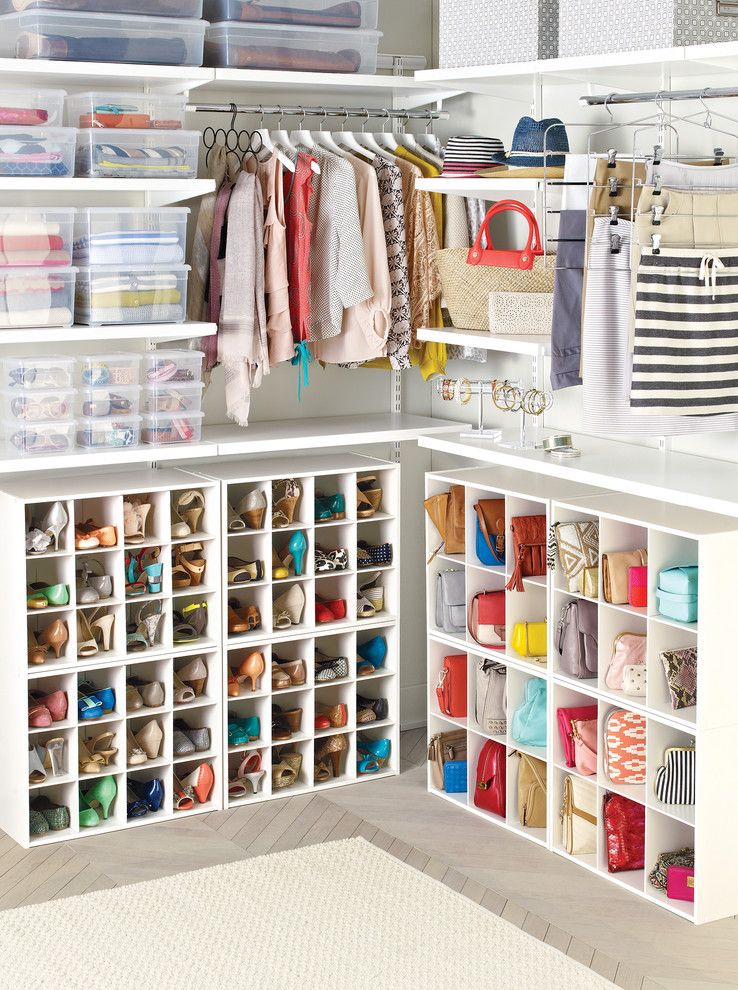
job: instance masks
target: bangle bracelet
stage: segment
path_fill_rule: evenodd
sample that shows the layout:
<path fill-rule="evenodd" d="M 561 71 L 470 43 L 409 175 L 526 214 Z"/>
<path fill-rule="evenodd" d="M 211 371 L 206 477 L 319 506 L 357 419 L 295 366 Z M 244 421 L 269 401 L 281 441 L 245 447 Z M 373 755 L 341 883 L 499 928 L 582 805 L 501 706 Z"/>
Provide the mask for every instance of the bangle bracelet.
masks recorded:
<path fill-rule="evenodd" d="M 536 445 L 536 449 L 549 453 L 575 449 L 573 445 L 572 435 L 562 434 L 552 436 L 544 439 Z"/>
<path fill-rule="evenodd" d="M 463 406 L 467 405 L 471 401 L 472 395 L 472 389 L 470 381 L 466 378 L 462 378 L 456 381 L 455 397 L 458 403 Z"/>

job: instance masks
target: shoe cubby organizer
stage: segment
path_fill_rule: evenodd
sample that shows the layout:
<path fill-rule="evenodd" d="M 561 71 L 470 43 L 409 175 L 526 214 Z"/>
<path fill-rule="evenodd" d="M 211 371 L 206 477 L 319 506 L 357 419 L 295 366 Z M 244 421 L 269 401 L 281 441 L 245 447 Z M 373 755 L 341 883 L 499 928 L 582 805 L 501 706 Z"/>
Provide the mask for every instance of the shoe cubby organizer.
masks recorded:
<path fill-rule="evenodd" d="M 731 855 L 738 801 L 735 782 L 729 755 L 738 751 L 738 717 L 732 690 L 730 626 L 738 577 L 738 520 L 501 467 L 427 474 L 426 497 L 447 492 L 452 484 L 463 486 L 465 510 L 465 552 L 436 555 L 427 568 L 428 636 L 428 738 L 453 731 L 455 751 L 466 741 L 467 782 L 445 791 L 428 765 L 428 788 L 433 794 L 562 856 L 602 878 L 697 924 L 738 913 L 738 870 Z M 501 650 L 479 646 L 468 629 L 447 632 L 436 623 L 436 587 L 439 574 L 453 569 L 462 573 L 465 611 L 479 592 L 504 590 L 514 568 L 511 521 L 526 514 L 546 516 L 546 535 L 552 525 L 591 521 L 599 537 L 592 554 L 599 568 L 597 587 L 571 589 L 555 547 L 549 546 L 549 563 L 545 575 L 523 578 L 523 591 L 505 591 L 505 642 Z M 636 818 L 644 821 L 643 868 L 609 872 L 604 810 L 609 794 L 628 799 Z M 647 586 L 644 605 L 613 604 L 604 599 L 602 557 L 633 549 L 647 552 Z M 570 675 L 559 651 L 561 623 L 572 603 L 589 611 L 589 629 L 596 637 L 597 671 L 584 678 Z M 659 613 L 659 574 L 667 568 L 697 566 L 699 575 L 696 621 L 680 621 Z M 474 505 L 481 499 L 504 499 L 506 560 L 502 565 L 484 566 L 476 553 L 477 521 Z M 693 901 L 672 898 L 648 880 L 661 853 L 694 850 Z M 556 713 L 570 708 L 587 708 L 596 750 L 589 764 L 569 767 Z M 504 748 L 506 771 L 504 806 L 491 811 L 476 778 L 480 755 L 490 740 Z M 560 815 L 570 784 L 570 777 L 594 826 L 585 853 L 567 852 Z M 695 694 L 687 707 L 673 707 L 663 654 L 687 650 L 697 651 Z M 526 799 L 517 793 L 522 756 L 533 757 L 546 786 L 546 813 L 531 824 L 522 824 Z M 654 784 L 671 751 L 694 761 L 694 801 L 681 789 L 660 799 Z M 444 712 L 435 691 L 448 656 L 466 670 L 466 717 L 456 697 L 453 716 Z M 484 717 L 483 693 L 488 682 L 479 671 L 492 663 L 506 686 L 506 719 L 492 723 Z M 523 657 L 512 646 L 516 624 L 546 622 L 546 658 Z M 632 681 L 625 691 L 609 666 L 625 633 L 645 685 L 634 695 Z M 513 718 L 526 699 L 540 692 L 545 698 L 545 738 L 533 740 Z M 629 752 L 622 758 L 627 782 L 619 782 L 606 755 L 623 723 Z M 439 546 L 439 533 L 426 517 L 428 557 Z"/>
<path fill-rule="evenodd" d="M 357 455 L 342 455 L 224 462 L 218 469 L 207 468 L 207 477 L 221 484 L 222 552 L 224 754 L 228 764 L 224 798 L 227 808 L 399 773 L 399 559 L 399 466 Z"/>
<path fill-rule="evenodd" d="M 220 493 L 218 484 L 180 470 L 143 470 L 97 475 L 53 474 L 5 482 L 0 501 L 9 577 L 4 586 L 8 620 L 4 634 L 8 662 L 1 666 L 0 708 L 8 753 L 7 793 L 0 812 L 0 826 L 24 847 L 186 816 L 223 807 L 220 563 Z"/>

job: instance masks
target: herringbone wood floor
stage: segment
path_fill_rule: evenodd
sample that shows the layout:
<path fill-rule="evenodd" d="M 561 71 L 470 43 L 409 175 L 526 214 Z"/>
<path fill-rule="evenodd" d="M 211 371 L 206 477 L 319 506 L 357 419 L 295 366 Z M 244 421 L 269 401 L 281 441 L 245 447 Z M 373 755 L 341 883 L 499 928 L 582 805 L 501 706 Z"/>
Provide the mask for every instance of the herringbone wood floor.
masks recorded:
<path fill-rule="evenodd" d="M 361 836 L 576 959 L 627 990 L 723 990 L 738 987 L 738 923 L 735 919 L 697 929 L 600 881 L 567 862 L 437 800 L 425 793 L 425 730 L 403 733 L 403 774 L 398 778 L 341 788 L 324 795 L 304 795 L 224 812 L 26 851 L 7 836 L 0 837 L 0 909 L 41 902 L 336 839 Z"/>

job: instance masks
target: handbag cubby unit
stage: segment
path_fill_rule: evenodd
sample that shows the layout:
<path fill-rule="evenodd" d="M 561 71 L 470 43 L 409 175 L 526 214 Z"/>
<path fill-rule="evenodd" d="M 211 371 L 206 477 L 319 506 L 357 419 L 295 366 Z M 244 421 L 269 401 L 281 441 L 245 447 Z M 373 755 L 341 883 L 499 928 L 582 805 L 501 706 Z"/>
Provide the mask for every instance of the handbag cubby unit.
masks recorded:
<path fill-rule="evenodd" d="M 395 464 L 349 453 L 323 456 L 223 461 L 217 469 L 203 468 L 221 487 L 222 552 L 223 710 L 222 745 L 227 768 L 224 803 L 227 809 L 399 773 L 399 467 Z"/>
<path fill-rule="evenodd" d="M 220 586 L 220 492 L 217 484 L 185 470 L 131 470 L 103 475 L 54 473 L 42 479 L 6 481 L 0 494 L 4 546 L 11 564 L 4 588 L 8 613 L 4 643 L 9 663 L 3 665 L 0 707 L 8 759 L 6 770 L 7 797 L 0 812 L 2 828 L 25 848 L 180 818 L 223 808 Z"/>
<path fill-rule="evenodd" d="M 731 589 L 738 578 L 738 523 L 731 518 L 578 485 L 502 467 L 437 472 L 426 476 L 427 495 L 464 486 L 466 551 L 428 564 L 428 717 L 430 738 L 462 733 L 467 777 L 467 792 L 446 793 L 442 777 L 429 766 L 428 787 L 435 796 L 548 849 L 632 893 L 692 922 L 703 923 L 736 913 L 738 900 L 725 881 L 733 814 L 738 813 L 734 787 L 725 788 L 725 755 L 738 746 L 738 718 L 726 684 L 725 623 L 731 612 Z M 526 563 L 515 577 L 514 520 L 543 516 L 549 565 L 543 574 L 530 574 Z M 466 705 L 464 716 L 443 709 L 435 689 L 447 657 L 455 657 L 456 681 L 465 655 Z M 484 552 L 488 542 L 477 543 L 478 504 L 487 503 L 487 520 L 505 516 L 504 539 L 492 542 L 499 556 L 504 543 L 504 563 Z M 453 633 L 437 623 L 436 598 L 440 573 L 453 571 L 447 602 L 456 605 Z M 428 553 L 438 545 L 438 534 L 427 519 Z M 498 629 L 482 621 L 486 615 L 505 623 L 500 641 Z M 505 594 L 502 617 L 493 610 L 498 592 Z M 545 656 L 540 656 L 539 636 L 545 628 Z M 545 816 L 540 816 L 542 783 L 545 790 Z M 537 731 L 537 713 L 543 715 L 543 733 Z"/>

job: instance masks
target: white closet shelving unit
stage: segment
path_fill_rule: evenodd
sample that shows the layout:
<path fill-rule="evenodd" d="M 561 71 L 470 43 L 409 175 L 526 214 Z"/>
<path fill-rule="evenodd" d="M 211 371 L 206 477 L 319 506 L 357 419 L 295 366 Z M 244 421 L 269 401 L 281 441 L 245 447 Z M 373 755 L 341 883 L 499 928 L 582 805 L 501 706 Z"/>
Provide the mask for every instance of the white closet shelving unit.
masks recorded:
<path fill-rule="evenodd" d="M 725 631 L 738 573 L 738 518 L 682 507 L 629 494 L 607 492 L 506 467 L 433 473 L 426 477 L 427 495 L 447 490 L 450 484 L 463 484 L 466 498 L 466 554 L 437 557 L 428 574 L 428 633 L 429 735 L 459 727 L 467 730 L 468 792 L 448 795 L 434 787 L 429 769 L 428 784 L 430 792 L 546 847 L 598 875 L 690 921 L 703 924 L 738 912 L 737 871 L 731 865 L 732 825 L 738 806 L 729 757 L 738 747 L 738 720 L 731 694 L 725 690 Z M 508 639 L 516 622 L 548 620 L 548 659 L 545 669 L 516 654 L 509 646 L 504 652 L 482 649 L 469 635 L 449 636 L 435 627 L 435 576 L 445 568 L 464 569 L 467 602 L 479 591 L 504 587 L 512 565 L 488 568 L 479 563 L 474 546 L 476 527 L 473 505 L 479 498 L 505 498 L 507 546 L 511 547 L 510 520 L 515 515 L 546 514 L 548 523 L 590 519 L 599 522 L 600 553 L 647 547 L 649 556 L 649 591 L 647 608 L 608 604 L 600 593 L 598 604 L 598 677 L 581 681 L 561 671 L 555 644 L 558 619 L 566 603 L 581 596 L 568 591 L 560 567 L 545 577 L 526 579 L 524 593 L 506 592 Z M 569 856 L 563 847 L 559 817 L 565 777 L 578 773 L 565 765 L 556 716 L 558 707 L 598 706 L 601 738 L 607 713 L 619 707 L 645 715 L 647 727 L 647 781 L 645 785 L 614 785 L 606 777 L 600 744 L 598 775 L 584 778 L 596 790 L 598 813 L 598 850 L 594 856 Z M 516 776 L 508 762 L 506 819 L 502 820 L 473 806 L 477 758 L 487 737 L 474 716 L 476 664 L 481 657 L 496 660 L 508 667 L 508 734 L 496 741 L 546 761 L 548 776 L 548 828 L 528 829 L 518 822 Z M 601 813 L 603 795 L 616 792 L 646 807 L 645 870 L 609 875 Z M 637 699 L 606 687 L 605 678 L 615 637 L 624 631 L 647 635 L 647 697 Z M 698 621 L 687 625 L 658 615 L 655 593 L 659 571 L 665 567 L 695 564 L 700 568 Z M 694 806 L 665 805 L 654 795 L 655 774 L 669 746 L 696 746 L 697 799 Z M 533 676 L 547 681 L 548 741 L 544 751 L 518 745 L 509 733 L 513 713 L 522 701 L 526 682 Z M 659 853 L 686 847 L 695 848 L 696 897 L 694 904 L 670 900 L 647 881 Z M 693 646 L 698 650 L 697 706 L 674 712 L 660 659 L 662 651 Z M 468 657 L 468 718 L 456 719 L 440 714 L 434 688 L 445 656 L 454 652 Z M 427 522 L 428 548 L 437 545 L 437 533 Z"/>
<path fill-rule="evenodd" d="M 312 457 L 230 461 L 205 472 L 221 485 L 223 638 L 222 683 L 224 712 L 223 743 L 231 778 L 248 752 L 259 750 L 266 775 L 261 792 L 230 800 L 225 779 L 224 806 L 230 807 L 399 774 L 399 497 L 399 465 L 353 454 L 331 454 Z M 346 735 L 348 750 L 343 753 L 340 776 L 318 784 L 313 782 L 313 756 L 322 739 L 335 734 Z M 263 491 L 267 502 L 263 529 L 228 532 L 228 505 L 236 507 L 247 492 Z M 303 575 L 274 580 L 272 576 L 272 550 L 283 553 L 293 533 L 304 532 L 308 543 Z M 282 528 L 272 527 L 272 485 L 286 479 L 296 479 L 302 491 L 292 525 Z M 379 772 L 362 775 L 357 772 L 357 734 L 373 739 L 390 739 L 391 751 L 387 765 Z M 273 602 L 295 585 L 301 588 L 307 600 L 301 622 L 286 629 L 273 628 Z M 242 684 L 238 698 L 228 695 L 228 677 L 253 651 L 263 654 L 266 669 L 255 691 Z M 271 668 L 274 655 L 287 659 L 304 659 L 307 672 L 306 684 L 276 691 L 272 689 Z M 280 750 L 296 750 L 304 756 L 299 778 L 290 788 L 272 789 L 271 764 Z M 384 610 L 370 618 L 356 618 L 357 589 L 368 575 L 378 575 L 384 590 Z M 302 709 L 301 729 L 288 741 L 275 741 L 271 734 L 272 704 Z M 357 478 L 375 475 L 383 492 L 381 507 L 371 518 L 357 519 Z M 357 677 L 357 647 L 378 635 L 387 641 L 387 657 L 374 674 Z M 256 604 L 261 616 L 261 627 L 246 633 L 228 634 L 228 601 L 235 600 L 240 608 Z M 264 580 L 227 585 L 228 556 L 264 562 Z M 260 739 L 244 745 L 228 746 L 228 719 L 252 716 L 260 718 Z M 348 658 L 349 676 L 321 683 L 315 680 L 315 653 Z M 346 519 L 321 522 L 315 517 L 315 497 L 318 492 L 345 495 Z M 393 545 L 393 562 L 387 566 L 357 567 L 357 542 Z M 322 573 L 315 570 L 315 547 L 347 549 L 349 569 Z M 388 700 L 387 719 L 357 725 L 357 695 Z M 346 727 L 314 730 L 314 717 L 323 707 L 345 703 L 349 718 Z M 347 618 L 323 624 L 315 621 L 315 599 L 346 600 Z"/>
<path fill-rule="evenodd" d="M 171 469 L 126 471 L 108 474 L 50 473 L 41 477 L 0 482 L 0 517 L 9 578 L 5 583 L 5 637 L 7 661 L 0 671 L 0 705 L 6 761 L 6 797 L 0 808 L 0 826 L 24 847 L 183 817 L 222 807 L 222 727 L 220 589 L 220 486 L 188 472 Z M 126 551 L 158 547 L 163 568 L 161 593 L 132 597 L 126 595 Z M 39 522 L 50 505 L 58 500 L 64 506 L 69 520 L 60 537 L 58 551 L 27 555 L 24 541 L 29 519 Z M 90 829 L 79 827 L 79 788 L 87 789 L 99 777 L 114 775 L 118 791 L 108 819 Z M 212 765 L 216 784 L 206 805 L 198 803 L 189 811 L 173 810 L 173 773 L 182 778 L 204 761 Z M 64 740 L 64 775 L 28 785 L 28 747 L 61 736 Z M 203 585 L 173 590 L 171 559 L 178 544 L 200 543 L 207 562 Z M 29 835 L 29 802 L 41 795 L 70 809 L 71 827 L 36 838 Z M 87 658 L 78 657 L 77 617 L 81 612 L 90 620 L 99 613 L 114 616 L 110 648 Z M 197 532 L 179 540 L 171 539 L 172 503 L 180 492 L 201 491 L 206 506 Z M 146 781 L 157 777 L 164 781 L 165 801 L 161 811 L 127 821 L 127 785 L 130 780 Z M 137 608 L 145 602 L 159 602 L 163 616 L 152 648 L 137 652 L 129 651 L 126 632 Z M 159 758 L 135 767 L 128 767 L 126 733 L 129 728 L 135 733 L 153 717 L 165 734 Z M 78 743 L 104 731 L 114 731 L 117 756 L 95 776 L 78 772 Z M 28 663 L 28 633 L 37 633 L 57 618 L 66 623 L 69 637 L 58 661 L 51 650 L 45 663 L 35 666 Z M 200 655 L 209 670 L 204 692 L 191 703 L 176 705 L 173 700 L 173 673 Z M 67 718 L 46 728 L 28 728 L 29 691 L 44 697 L 59 690 L 67 694 Z M 81 604 L 77 597 L 77 576 L 85 562 L 95 562 L 113 579 L 113 597 L 94 604 Z M 98 689 L 109 687 L 115 691 L 115 708 L 110 714 L 88 722 L 77 718 L 77 685 L 89 680 Z M 206 603 L 209 619 L 199 639 L 188 643 L 173 643 L 174 612 L 193 602 Z M 211 749 L 182 758 L 172 755 L 173 720 L 180 717 L 191 727 L 207 727 L 211 733 Z M 126 704 L 126 679 L 133 676 L 163 684 L 165 697 L 163 706 L 129 711 Z M 110 548 L 75 550 L 75 524 L 89 520 L 117 527 L 117 544 Z M 35 610 L 26 608 L 27 586 L 35 582 L 67 585 L 69 605 Z M 151 504 L 143 542 L 131 544 L 125 540 L 123 502 L 130 496 Z"/>

